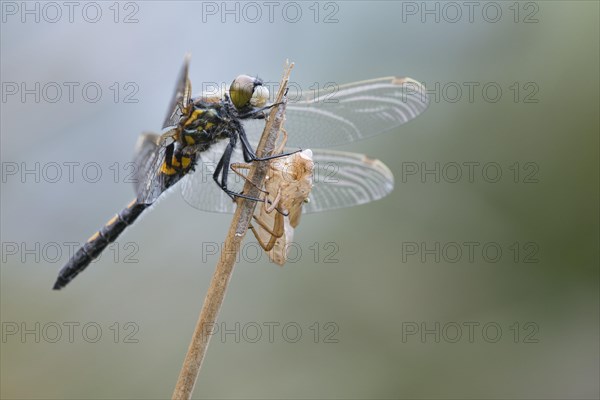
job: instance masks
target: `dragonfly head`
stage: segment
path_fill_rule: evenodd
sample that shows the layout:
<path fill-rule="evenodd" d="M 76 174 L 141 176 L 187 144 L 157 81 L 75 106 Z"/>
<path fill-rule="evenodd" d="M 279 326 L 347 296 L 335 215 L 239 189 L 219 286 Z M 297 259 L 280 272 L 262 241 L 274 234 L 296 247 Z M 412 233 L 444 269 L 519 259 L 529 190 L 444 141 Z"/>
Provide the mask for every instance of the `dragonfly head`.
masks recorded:
<path fill-rule="evenodd" d="M 267 87 L 263 86 L 263 83 L 261 79 L 245 75 L 241 75 L 235 78 L 230 87 L 230 97 L 233 104 L 239 110 L 255 107 L 259 108 L 265 106 L 269 97 L 269 91 Z"/>

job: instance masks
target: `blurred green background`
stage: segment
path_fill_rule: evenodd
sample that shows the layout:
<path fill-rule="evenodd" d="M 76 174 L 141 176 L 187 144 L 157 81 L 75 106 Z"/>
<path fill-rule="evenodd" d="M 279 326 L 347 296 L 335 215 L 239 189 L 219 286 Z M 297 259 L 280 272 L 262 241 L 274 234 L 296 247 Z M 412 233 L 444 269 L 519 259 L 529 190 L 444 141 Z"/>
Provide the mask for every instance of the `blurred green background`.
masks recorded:
<path fill-rule="evenodd" d="M 239 2 L 239 22 L 221 9 L 221 2 L 158 2 L 96 3 L 102 13 L 96 23 L 95 9 L 78 2 L 71 22 L 65 5 L 60 16 L 44 3 L 26 3 L 34 14 L 24 13 L 21 2 L 2 2 L 1 49 L 2 264 L 1 271 L 1 397 L 9 399 L 170 398 L 216 261 L 206 250 L 224 239 L 231 217 L 194 211 L 175 190 L 120 238 L 117 245 L 60 293 L 50 290 L 70 243 L 83 241 L 132 198 L 133 190 L 124 177 L 138 133 L 159 129 L 184 52 L 193 53 L 190 75 L 196 89 L 203 82 L 228 82 L 239 73 L 258 74 L 267 81 L 278 81 L 286 57 L 297 63 L 291 79 L 304 88 L 328 82 L 342 83 L 390 75 L 409 76 L 426 83 L 431 92 L 431 106 L 421 117 L 394 132 L 344 147 L 383 160 L 396 175 L 396 189 L 390 196 L 373 204 L 304 217 L 295 237 L 303 256 L 281 269 L 262 258 L 254 262 L 256 247 L 248 236 L 247 254 L 237 266 L 219 318 L 230 334 L 213 338 L 193 397 L 204 398 L 599 398 L 598 217 L 599 3 L 594 1 L 476 2 L 471 15 L 465 3 L 377 2 L 299 3 L 283 15 L 287 3 L 277 3 L 271 22 L 264 4 L 260 18 Z M 20 172 L 38 162 L 41 170 L 52 163 L 80 162 L 70 183 L 66 166 L 57 182 Z M 37 103 L 34 95 L 9 95 L 10 89 L 24 82 L 29 88 L 54 82 L 64 88 L 63 98 L 53 103 L 52 84 Z M 98 162 L 104 175 L 95 184 L 82 179 L 81 165 Z M 80 90 L 86 82 L 95 82 L 104 90 L 98 102 L 86 101 Z M 79 82 L 71 103 L 64 82 Z M 438 164 L 441 178 L 420 173 Z M 463 166 L 461 179 L 453 183 L 455 163 Z M 465 242 L 478 242 L 470 259 Z M 466 165 L 475 165 L 471 180 Z M 456 245 L 464 252 L 455 258 Z"/>

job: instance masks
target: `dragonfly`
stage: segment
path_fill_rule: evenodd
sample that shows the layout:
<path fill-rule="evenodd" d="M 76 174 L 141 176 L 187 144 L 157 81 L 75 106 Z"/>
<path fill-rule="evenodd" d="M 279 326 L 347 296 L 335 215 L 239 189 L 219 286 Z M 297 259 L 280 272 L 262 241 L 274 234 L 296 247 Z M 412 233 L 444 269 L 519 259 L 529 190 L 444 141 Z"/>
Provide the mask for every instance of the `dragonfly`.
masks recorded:
<path fill-rule="evenodd" d="M 225 213 L 234 213 L 236 206 L 235 198 L 249 198 L 239 188 L 241 183 L 230 180 L 231 165 L 273 160 L 295 154 L 300 150 L 292 150 L 267 157 L 257 157 L 253 147 L 259 140 L 264 128 L 265 111 L 274 105 L 268 105 L 269 91 L 260 78 L 241 75 L 234 79 L 227 93 L 205 94 L 192 98 L 191 82 L 188 76 L 189 55 L 181 68 L 163 126 L 164 134 L 145 133 L 141 135 L 136 146 L 134 161 L 136 171 L 134 183 L 136 198 L 88 239 L 60 271 L 53 289 L 61 289 L 80 273 L 113 241 L 163 194 L 181 181 L 180 188 L 185 201 L 198 210 Z M 290 148 L 329 147 L 345 144 L 393 130 L 418 116 L 427 108 L 429 101 L 424 85 L 410 78 L 386 77 L 337 86 L 318 93 L 310 93 L 287 105 L 285 126 L 289 135 L 286 145 Z M 316 175 L 334 179 L 317 179 L 310 195 L 310 201 L 302 206 L 302 212 L 317 212 L 367 203 L 382 198 L 393 190 L 393 175 L 384 164 L 359 154 L 317 149 L 312 151 Z M 268 199 L 251 198 L 249 199 L 269 203 Z"/>

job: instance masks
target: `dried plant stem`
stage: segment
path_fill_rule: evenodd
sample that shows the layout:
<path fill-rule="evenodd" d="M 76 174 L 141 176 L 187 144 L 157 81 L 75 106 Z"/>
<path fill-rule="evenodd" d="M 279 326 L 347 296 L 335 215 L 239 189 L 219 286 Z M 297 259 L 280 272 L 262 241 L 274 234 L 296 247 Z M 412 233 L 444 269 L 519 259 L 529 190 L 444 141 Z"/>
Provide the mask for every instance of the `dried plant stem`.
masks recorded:
<path fill-rule="evenodd" d="M 222 252 L 212 279 L 198 320 L 173 394 L 172 399 L 190 399 L 208 346 L 214 325 L 225 295 L 226 290 L 232 274 L 237 255 L 255 209 L 256 201 L 241 199 L 239 202 L 226 238 Z M 282 127 L 285 113 L 285 103 L 284 96 L 293 64 L 287 63 L 277 96 L 275 101 L 278 106 L 272 108 L 257 149 L 257 155 L 261 157 L 269 155 L 273 151 L 278 134 Z M 254 162 L 249 172 L 249 180 L 244 187 L 244 193 L 254 197 L 259 197 L 260 193 L 256 186 L 261 187 L 267 171 L 267 162 Z M 249 182 L 258 184 L 254 185 Z"/>

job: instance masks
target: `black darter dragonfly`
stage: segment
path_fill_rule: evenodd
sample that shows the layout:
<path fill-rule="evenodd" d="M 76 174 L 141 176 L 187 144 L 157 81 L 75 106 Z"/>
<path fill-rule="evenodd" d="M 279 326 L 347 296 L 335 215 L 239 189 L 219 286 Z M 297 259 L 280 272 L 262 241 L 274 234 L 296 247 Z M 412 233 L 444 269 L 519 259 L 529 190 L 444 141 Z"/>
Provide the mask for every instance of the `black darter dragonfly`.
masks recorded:
<path fill-rule="evenodd" d="M 195 208 L 215 212 L 233 212 L 236 206 L 233 197 L 248 197 L 234 188 L 235 184 L 229 180 L 230 166 L 256 161 L 271 160 L 291 155 L 296 152 L 282 153 L 258 159 L 253 149 L 263 131 L 269 91 L 260 79 L 244 75 L 237 77 L 230 86 L 228 93 L 205 95 L 192 98 L 190 81 L 188 75 L 189 57 L 185 58 L 163 126 L 167 131 L 161 135 L 148 133 L 142 134 L 136 147 L 134 162 L 136 166 L 135 187 L 136 197 L 126 208 L 109 220 L 103 228 L 90 237 L 61 270 L 53 288 L 61 289 L 83 270 L 113 241 L 166 191 L 182 180 L 181 188 L 184 199 Z M 390 131 L 418 116 L 428 107 L 428 99 L 424 86 L 409 78 L 388 77 L 342 85 L 312 96 L 304 96 L 298 101 L 287 103 L 286 115 L 287 146 L 304 148 L 336 146 Z M 390 193 L 393 187 L 393 175 L 383 163 L 353 153 L 316 150 L 312 152 L 316 176 L 335 176 L 332 180 L 316 179 L 308 202 L 302 206 L 304 212 L 315 212 L 361 204 L 381 198 Z M 206 174 L 211 167 L 209 180 Z"/>

